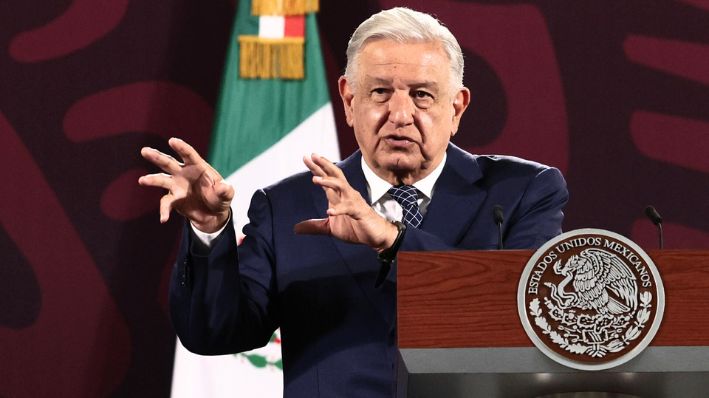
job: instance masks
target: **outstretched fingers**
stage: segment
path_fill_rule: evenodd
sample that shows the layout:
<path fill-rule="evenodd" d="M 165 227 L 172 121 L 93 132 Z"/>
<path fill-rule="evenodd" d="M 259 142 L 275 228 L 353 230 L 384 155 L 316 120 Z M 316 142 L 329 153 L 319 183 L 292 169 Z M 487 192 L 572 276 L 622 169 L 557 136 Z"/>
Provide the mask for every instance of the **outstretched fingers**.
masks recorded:
<path fill-rule="evenodd" d="M 313 154 L 312 157 L 314 164 L 318 166 L 322 171 L 323 169 L 324 174 L 328 176 L 341 178 L 345 178 L 344 174 L 341 169 L 332 162 L 327 159 L 326 158 L 316 154 Z"/>
<path fill-rule="evenodd" d="M 160 200 L 160 222 L 165 223 L 173 210 L 190 219 L 197 228 L 205 232 L 216 231 L 225 223 L 229 216 L 229 205 L 234 196 L 234 188 L 223 179 L 220 174 L 203 159 L 192 146 L 180 139 L 172 138 L 168 141 L 170 146 L 185 163 L 155 149 L 147 147 L 141 149 L 141 154 L 144 158 L 162 169 L 165 173 L 148 174 L 137 179 L 140 185 L 162 188 L 168 191 Z"/>
<path fill-rule="evenodd" d="M 339 202 L 339 197 L 343 184 L 337 181 L 326 173 L 322 167 L 315 162 L 315 158 L 319 155 L 313 154 L 310 156 L 304 156 L 303 161 L 313 175 L 312 182 L 321 187 L 325 192 L 330 203 L 335 202 Z M 346 183 L 346 180 L 342 180 Z"/>
<path fill-rule="evenodd" d="M 313 182 L 325 188 L 331 188 L 342 192 L 347 191 L 348 188 L 351 188 L 343 172 L 336 165 L 325 158 L 316 154 L 311 154 L 313 155 L 304 157 L 304 162 L 313 175 Z"/>
<path fill-rule="evenodd" d="M 173 150 L 181 157 L 186 164 L 202 164 L 206 163 L 206 162 L 191 145 L 184 141 L 178 138 L 173 137 L 168 140 L 168 143 Z"/>
<path fill-rule="evenodd" d="M 323 169 L 313 161 L 313 156 L 315 156 L 314 154 L 310 156 L 304 156 L 303 159 L 304 163 L 314 176 L 323 177 L 326 175 Z"/>
<path fill-rule="evenodd" d="M 149 147 L 143 147 L 141 150 L 141 154 L 144 158 L 152 163 L 157 166 L 165 172 L 169 174 L 175 174 L 179 172 L 182 166 L 175 158 L 156 149 Z"/>
<path fill-rule="evenodd" d="M 164 173 L 158 173 L 154 174 L 150 174 L 146 175 L 140 177 L 138 181 L 140 185 L 147 186 L 156 187 L 165 189 L 169 191 L 172 189 L 174 183 L 171 175 Z"/>
<path fill-rule="evenodd" d="M 314 184 L 318 185 L 325 188 L 330 188 L 337 191 L 341 192 L 345 192 L 349 185 L 346 180 L 332 177 L 328 177 L 314 176 L 312 180 Z"/>
<path fill-rule="evenodd" d="M 160 214 L 160 222 L 163 223 L 167 222 L 173 207 L 173 204 L 176 200 L 175 196 L 169 193 L 161 197 L 160 202 L 159 210 Z"/>
<path fill-rule="evenodd" d="M 351 206 L 339 205 L 335 205 L 337 206 L 332 206 L 328 208 L 326 212 L 328 216 L 333 217 L 342 216 L 344 215 L 349 216 L 356 220 L 361 218 L 357 211 L 357 209 Z"/>
<path fill-rule="evenodd" d="M 347 215 L 359 220 L 362 216 L 362 199 L 358 192 L 355 191 L 344 178 L 326 177 L 313 176 L 313 182 L 317 185 L 323 187 L 328 198 L 329 206 L 327 210 L 328 216 L 336 216 Z M 370 207 L 364 206 L 368 209 Z"/>

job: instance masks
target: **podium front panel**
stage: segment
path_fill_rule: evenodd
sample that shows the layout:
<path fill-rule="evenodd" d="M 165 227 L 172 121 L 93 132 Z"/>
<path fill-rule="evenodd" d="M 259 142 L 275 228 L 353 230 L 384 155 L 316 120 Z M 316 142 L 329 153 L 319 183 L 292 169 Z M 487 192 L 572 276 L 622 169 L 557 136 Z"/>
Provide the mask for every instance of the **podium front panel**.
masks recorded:
<path fill-rule="evenodd" d="M 397 276 L 397 297 L 399 360 L 399 397 L 533 397 L 576 392 L 601 392 L 643 397 L 709 397 L 709 251 L 654 250 L 649 253 L 659 270 L 665 286 L 666 307 L 663 322 L 651 345 L 634 359 L 618 367 L 602 371 L 580 371 L 557 364 L 536 348 L 528 338 L 519 319 L 516 300 L 519 279 L 532 250 L 506 251 L 405 252 L 399 254 Z"/>

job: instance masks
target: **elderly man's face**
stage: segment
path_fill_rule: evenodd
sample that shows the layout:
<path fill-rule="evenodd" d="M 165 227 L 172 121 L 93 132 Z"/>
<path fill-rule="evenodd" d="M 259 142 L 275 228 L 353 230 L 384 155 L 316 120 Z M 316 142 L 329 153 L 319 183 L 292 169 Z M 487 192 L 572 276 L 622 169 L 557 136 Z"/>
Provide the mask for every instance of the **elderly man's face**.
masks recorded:
<path fill-rule="evenodd" d="M 339 87 L 344 104 L 348 124 L 354 128 L 356 138 L 366 162 L 378 175 L 393 184 L 404 183 L 410 184 L 428 175 L 442 160 L 449 140 L 456 133 L 460 118 L 469 102 L 470 95 L 466 87 L 455 91 L 451 86 L 450 62 L 439 43 L 416 43 L 402 44 L 389 40 L 376 40 L 366 44 L 361 51 L 356 65 L 354 82 L 347 81 L 345 77 L 340 78 Z"/>

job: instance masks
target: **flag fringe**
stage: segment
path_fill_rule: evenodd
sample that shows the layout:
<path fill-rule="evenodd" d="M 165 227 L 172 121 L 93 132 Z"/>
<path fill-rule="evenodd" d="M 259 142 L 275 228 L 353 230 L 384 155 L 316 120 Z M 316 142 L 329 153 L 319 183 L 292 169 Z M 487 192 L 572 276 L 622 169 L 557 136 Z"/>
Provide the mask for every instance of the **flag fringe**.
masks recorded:
<path fill-rule="evenodd" d="M 252 0 L 252 15 L 302 15 L 308 13 L 317 12 L 319 9 L 319 0 Z"/>
<path fill-rule="evenodd" d="M 271 79 L 275 78 L 286 79 L 304 79 L 304 38 L 290 37 L 278 39 L 261 38 L 257 36 L 243 35 L 238 38 L 240 49 L 239 73 L 241 78 L 252 79 Z"/>

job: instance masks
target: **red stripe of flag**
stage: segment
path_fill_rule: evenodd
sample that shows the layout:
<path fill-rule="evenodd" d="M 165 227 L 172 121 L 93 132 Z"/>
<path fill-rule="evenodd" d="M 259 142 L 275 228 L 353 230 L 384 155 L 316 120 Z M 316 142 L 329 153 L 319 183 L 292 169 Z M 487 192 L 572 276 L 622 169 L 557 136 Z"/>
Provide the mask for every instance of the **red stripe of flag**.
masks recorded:
<path fill-rule="evenodd" d="M 294 15 L 292 16 L 285 16 L 285 26 L 284 37 L 304 37 L 305 29 L 305 19 L 304 15 Z"/>

